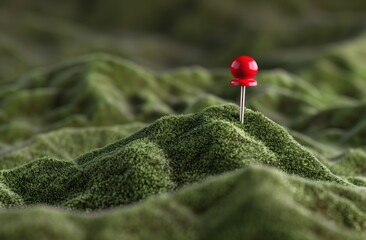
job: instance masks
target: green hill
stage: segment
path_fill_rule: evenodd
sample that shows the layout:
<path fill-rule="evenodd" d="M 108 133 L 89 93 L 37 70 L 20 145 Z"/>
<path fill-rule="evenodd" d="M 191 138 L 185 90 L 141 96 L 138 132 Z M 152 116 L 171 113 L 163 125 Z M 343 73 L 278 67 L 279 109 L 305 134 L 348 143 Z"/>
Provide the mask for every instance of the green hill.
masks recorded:
<path fill-rule="evenodd" d="M 236 0 L 220 1 L 181 0 L 175 1 L 90 1 L 1 0 L 0 8 L 0 240 L 31 240 L 68 239 L 75 240 L 144 239 L 235 240 L 239 239 L 320 240 L 366 239 L 366 142 L 366 70 L 365 1 L 335 1 L 323 0 L 300 2 L 295 0 L 257 1 Z M 240 124 L 238 103 L 240 89 L 229 85 L 231 78 L 229 64 L 238 55 L 252 55 L 259 64 L 258 87 L 247 89 L 245 124 Z"/>
<path fill-rule="evenodd" d="M 107 144 L 128 136 L 140 129 L 145 125 L 141 123 L 130 123 L 130 124 L 101 127 L 65 128 L 47 133 L 40 134 L 18 146 L 5 149 L 0 153 L 0 169 L 9 169 L 23 164 L 35 159 L 46 156 L 71 160 L 88 151 L 105 146 Z"/>
<path fill-rule="evenodd" d="M 112 239 L 116 238 L 129 239 L 240 239 L 244 236 L 250 239 L 281 239 L 349 239 L 356 240 L 365 238 L 365 209 L 364 205 L 365 195 L 360 189 L 338 185 L 338 184 L 307 180 L 291 176 L 273 169 L 260 167 L 249 167 L 242 170 L 224 174 L 184 188 L 172 194 L 156 196 L 138 204 L 95 214 L 84 214 L 65 211 L 49 207 L 37 206 L 29 208 L 4 211 L 0 213 L 0 219 L 3 223 L 0 227 L 0 237 L 5 240 L 12 239 L 68 239 L 72 240 L 91 239 Z"/>
<path fill-rule="evenodd" d="M 245 124 L 241 125 L 238 119 L 238 106 L 227 104 L 205 108 L 237 97 L 239 89 L 227 87 L 226 75 L 219 72 L 209 72 L 201 68 L 183 69 L 160 73 L 148 72 L 129 62 L 106 55 L 94 55 L 47 69 L 33 72 L 19 82 L 6 85 L 1 94 L 3 131 L 9 131 L 9 135 L 3 134 L 2 140 L 8 145 L 0 154 L 1 175 L 0 180 L 0 205 L 4 210 L 0 215 L 0 219 L 9 219 L 0 230 L 1 239 L 40 239 L 50 237 L 54 239 L 106 239 L 118 236 L 122 238 L 197 239 L 239 239 L 244 234 L 261 240 L 270 236 L 274 239 L 363 239 L 365 215 L 362 205 L 364 198 L 366 152 L 360 149 L 346 152 L 334 159 L 342 150 L 323 132 L 312 128 L 329 130 L 330 122 L 320 120 L 318 125 L 306 125 L 307 121 L 331 109 L 336 98 L 340 95 L 344 106 L 352 106 L 356 101 L 336 93 L 323 96 L 320 90 L 311 86 L 295 75 L 280 70 L 264 72 L 260 77 L 261 89 L 250 89 L 249 98 L 253 106 L 285 125 L 294 127 L 303 133 L 290 133 L 307 148 L 301 146 L 285 129 L 260 113 L 247 109 Z M 353 142 L 362 131 L 355 131 L 348 139 L 349 146 L 362 146 L 362 142 Z M 23 128 L 8 128 L 20 123 L 34 130 L 25 136 Z M 322 136 L 325 141 L 318 142 L 304 134 Z M 30 139 L 16 147 L 10 144 Z M 284 108 L 286 101 L 296 108 Z M 146 124 L 155 118 L 166 115 L 151 124 Z M 168 115 L 172 113 L 192 113 L 185 115 Z M 143 94 L 139 92 L 141 84 L 144 84 Z M 136 119 L 145 123 L 133 123 Z M 333 113 L 342 115 L 342 110 Z M 127 106 L 135 106 L 134 111 Z"/>
<path fill-rule="evenodd" d="M 137 238 L 182 239 L 240 239 L 243 235 L 257 239 L 306 239 L 364 239 L 366 215 L 363 205 L 365 198 L 364 189 L 350 182 L 365 186 L 364 174 L 358 163 L 366 154 L 361 152 L 350 155 L 340 161 L 323 163 L 293 139 L 283 128 L 257 112 L 247 109 L 245 126 L 238 121 L 238 107 L 231 105 L 219 105 L 195 114 L 163 117 L 147 127 L 126 138 L 122 139 L 103 148 L 89 152 L 73 160 L 59 160 L 49 157 L 41 158 L 15 168 L 1 171 L 1 192 L 0 199 L 2 208 L 18 208 L 1 212 L 0 219 L 7 219 L 0 228 L 0 238 L 5 239 L 21 238 L 26 239 L 107 239 L 115 237 L 133 239 Z M 42 204 L 74 210 L 89 211 L 114 208 L 108 211 L 89 213 L 74 212 L 37 205 Z M 120 206 L 136 202 L 128 207 Z"/>
<path fill-rule="evenodd" d="M 204 91 L 213 83 L 212 75 L 203 68 L 178 69 L 169 72 L 155 73 L 145 70 L 129 61 L 108 55 L 102 54 L 95 54 L 71 61 L 45 69 L 39 69 L 25 76 L 18 81 L 7 84 L 3 84 L 0 90 L 0 132 L 2 144 L 13 144 L 30 138 L 36 134 L 64 127 L 105 126 L 139 121 L 144 122 L 150 122 L 164 115 L 178 112 L 184 112 L 186 108 L 191 107 L 198 110 L 209 105 L 204 103 L 206 98 L 214 98 Z M 201 107 L 197 108 L 199 102 Z"/>
<path fill-rule="evenodd" d="M 248 110 L 247 115 L 247 122 L 243 127 L 237 120 L 238 108 L 233 105 L 223 105 L 216 107 L 207 108 L 203 112 L 191 115 L 163 117 L 151 125 L 128 137 L 105 147 L 82 155 L 74 160 L 59 160 L 49 157 L 42 158 L 19 167 L 2 171 L 3 186 L 3 206 L 18 206 L 41 203 L 67 207 L 74 209 L 94 210 L 118 206 L 140 200 L 150 195 L 173 190 L 187 184 L 198 181 L 210 176 L 233 170 L 255 163 L 266 164 L 280 169 L 286 172 L 310 179 L 346 183 L 342 179 L 333 174 L 309 152 L 302 147 L 283 129 L 262 115 Z"/>

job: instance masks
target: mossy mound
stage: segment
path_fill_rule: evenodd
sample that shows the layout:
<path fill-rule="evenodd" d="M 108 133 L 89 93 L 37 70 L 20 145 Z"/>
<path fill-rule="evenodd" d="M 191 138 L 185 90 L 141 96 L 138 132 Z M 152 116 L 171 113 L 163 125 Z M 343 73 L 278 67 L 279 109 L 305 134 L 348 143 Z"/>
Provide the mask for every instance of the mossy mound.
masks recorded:
<path fill-rule="evenodd" d="M 37 135 L 35 137 L 19 146 L 17 146 L 7 149 L 0 153 L 0 169 L 7 169 L 15 167 L 45 156 L 62 159 L 71 160 L 86 152 L 102 147 L 117 140 L 128 136 L 144 127 L 146 124 L 138 123 L 130 123 L 130 124 L 101 127 L 68 128 L 64 128 L 60 130 L 53 131 L 48 133 Z"/>
<path fill-rule="evenodd" d="M 184 112 L 186 108 L 198 101 L 205 93 L 204 89 L 212 84 L 211 74 L 206 70 L 201 68 L 179 69 L 169 72 L 158 74 L 147 71 L 129 61 L 108 55 L 102 54 L 95 54 L 64 63 L 44 70 L 38 70 L 24 77 L 20 81 L 4 85 L 0 92 L 0 132 L 2 144 L 13 144 L 23 140 L 28 139 L 39 133 L 65 127 L 101 126 L 120 124 L 138 121 L 145 122 L 150 122 L 161 116 L 178 112 Z"/>
<path fill-rule="evenodd" d="M 245 237 L 249 239 L 273 239 L 277 240 L 303 239 L 360 240 L 365 238 L 365 232 L 366 210 L 363 203 L 366 197 L 364 189 L 359 187 L 343 186 L 339 184 L 307 180 L 290 176 L 282 172 L 270 168 L 256 167 L 250 167 L 238 171 L 224 174 L 184 188 L 172 194 L 157 196 L 127 208 L 119 208 L 97 214 L 84 214 L 64 211 L 42 206 L 36 206 L 26 209 L 4 210 L 0 213 L 0 237 L 5 240 L 12 239 L 20 239 L 29 240 L 46 238 L 78 240 L 87 239 L 184 239 L 221 239 L 236 240 Z"/>
<path fill-rule="evenodd" d="M 250 101 L 252 107 L 274 120 L 277 121 L 286 126 L 290 126 L 303 118 L 316 113 L 333 105 L 335 101 L 341 104 L 349 104 L 351 101 L 335 94 L 324 95 L 317 87 L 312 85 L 295 75 L 291 74 L 286 70 L 275 70 L 262 72 L 258 79 L 261 88 L 251 90 L 252 94 Z"/>
<path fill-rule="evenodd" d="M 146 1 L 78 0 L 49 3 L 43 0 L 3 0 L 0 7 L 0 239 L 229 239 L 329 239 L 366 239 L 365 189 L 366 183 L 365 120 L 366 72 L 364 66 L 366 53 L 365 16 L 366 3 L 361 0 L 344 2 L 323 0 L 300 2 L 295 0 L 261 1 Z M 259 112 L 247 109 L 244 126 L 238 122 L 238 106 L 228 105 L 227 101 L 238 101 L 240 89 L 228 86 L 231 76 L 227 65 L 239 54 L 249 54 L 256 58 L 261 70 L 257 78 L 259 86 L 247 91 L 247 106 Z M 198 66 L 158 72 L 162 69 L 193 64 L 226 68 L 208 70 Z M 19 79 L 19 75 L 35 67 L 53 64 L 61 59 L 64 63 L 35 71 Z M 129 59 L 153 70 L 148 70 L 120 57 Z"/>
<path fill-rule="evenodd" d="M 103 54 L 90 55 L 43 70 L 39 70 L 27 75 L 18 82 L 1 83 L 0 98 L 0 130 L 1 138 L 0 147 L 3 149 L 9 145 L 31 138 L 39 133 L 65 127 L 92 126 L 122 124 L 136 121 L 151 122 L 159 117 L 169 114 L 195 112 L 207 106 L 228 101 L 238 101 L 238 88 L 228 87 L 229 71 L 209 71 L 200 67 L 183 68 L 160 73 L 152 72 L 121 58 Z M 312 121 L 318 116 L 334 111 L 340 114 L 349 107 L 353 119 L 363 119 L 355 106 L 363 104 L 366 86 L 363 80 L 366 75 L 362 65 L 365 48 L 365 36 L 360 36 L 347 43 L 338 44 L 326 48 L 314 55 L 312 61 L 297 61 L 295 66 L 288 66 L 292 73 L 282 70 L 261 71 L 258 78 L 260 88 L 251 88 L 247 97 L 247 106 L 259 111 L 282 125 L 295 129 L 314 137 L 328 140 L 336 144 L 345 142 L 358 147 L 362 145 L 362 134 L 343 139 L 346 133 L 321 122 L 330 132 L 314 131 Z M 320 133 L 324 136 L 312 135 L 312 132 Z M 331 115 L 332 121 L 340 118 Z M 306 119 L 311 119 L 305 125 Z"/>
<path fill-rule="evenodd" d="M 258 82 L 259 87 L 251 88 L 246 92 L 247 98 L 247 105 L 252 108 L 261 112 L 270 118 L 279 123 L 290 128 L 298 129 L 296 126 L 302 123 L 305 120 L 309 118 L 308 125 L 312 125 L 311 118 L 323 112 L 350 108 L 349 112 L 354 111 L 352 108 L 363 103 L 359 99 L 344 95 L 342 92 L 328 92 L 321 87 L 321 85 L 332 85 L 331 78 L 321 78 L 317 83 L 314 79 L 309 80 L 298 74 L 292 73 L 283 69 L 274 69 L 272 70 L 262 70 L 256 78 Z M 215 95 L 227 100 L 233 100 L 239 103 L 239 89 L 234 87 L 228 87 L 228 81 L 231 77 L 227 71 L 213 71 L 212 76 L 216 84 L 208 90 Z M 320 123 L 327 127 L 327 121 Z M 358 85 L 351 80 L 349 84 Z M 337 70 L 342 71 L 342 69 Z"/>
<path fill-rule="evenodd" d="M 298 120 L 291 127 L 306 134 L 321 140 L 331 142 L 337 144 L 345 144 L 354 147 L 361 147 L 365 146 L 365 142 L 363 141 L 365 134 L 366 105 L 365 101 L 359 101 L 351 105 L 343 106 L 331 106 L 326 109 L 322 110 Z"/>
<path fill-rule="evenodd" d="M 324 95 L 333 94 L 335 93 L 342 96 L 346 96 L 352 99 L 365 100 L 366 88 L 366 84 L 364 80 L 366 76 L 366 71 L 363 65 L 365 59 L 366 49 L 366 34 L 364 33 L 350 40 L 332 45 L 325 48 L 306 64 L 299 64 L 296 71 L 299 75 L 319 88 Z"/>
<path fill-rule="evenodd" d="M 2 189 L 2 205 L 11 207 L 43 203 L 75 209 L 86 210 L 104 209 L 138 201 L 158 193 L 171 191 L 185 185 L 196 182 L 208 177 L 247 166 L 251 164 L 266 164 L 303 178 L 347 184 L 345 180 L 333 174 L 318 160 L 308 151 L 300 145 L 281 127 L 259 113 L 246 110 L 246 122 L 243 126 L 238 120 L 238 107 L 234 105 L 222 105 L 208 108 L 199 113 L 183 116 L 169 116 L 161 118 L 151 125 L 128 137 L 98 150 L 91 151 L 73 160 L 58 160 L 54 158 L 46 157 L 13 169 L 1 171 Z"/>

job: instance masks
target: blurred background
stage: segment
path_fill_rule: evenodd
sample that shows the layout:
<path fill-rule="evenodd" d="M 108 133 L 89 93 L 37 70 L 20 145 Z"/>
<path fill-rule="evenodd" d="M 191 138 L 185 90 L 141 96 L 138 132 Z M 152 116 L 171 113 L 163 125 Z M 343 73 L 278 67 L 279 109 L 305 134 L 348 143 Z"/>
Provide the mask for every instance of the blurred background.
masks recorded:
<path fill-rule="evenodd" d="M 287 128 L 323 141 L 343 145 L 348 142 L 353 146 L 363 145 L 361 140 L 366 134 L 366 69 L 366 2 L 362 0 L 337 1 L 331 0 L 310 0 L 306 1 L 290 0 L 258 1 L 240 0 L 137 0 L 131 1 L 103 0 L 32 0 L 0 0 L 0 150 L 45 132 L 66 127 L 95 126 L 105 126 L 135 122 L 150 123 L 163 115 L 195 112 L 212 105 L 229 102 L 238 102 L 239 89 L 229 87 L 230 76 L 229 67 L 233 59 L 240 55 L 250 55 L 257 60 L 260 70 L 258 77 L 259 87 L 249 89 L 247 106 L 259 111 Z"/>
<path fill-rule="evenodd" d="M 311 0 L 307 1 L 285 0 L 266 1 L 230 0 L 225 1 L 215 0 L 157 0 L 153 1 L 145 0 L 124 1 L 110 0 L 35 0 L 31 1 L 21 0 L 0 0 L 0 67 L 1 79 L 12 79 L 35 67 L 48 65 L 88 53 L 103 52 L 127 58 L 152 69 L 164 69 L 187 65 L 199 65 L 211 68 L 228 67 L 232 59 L 243 54 L 255 56 L 261 68 L 290 67 L 297 61 L 311 59 L 319 50 L 332 44 L 355 38 L 366 30 L 366 2 L 361 0 L 340 1 L 326 0 Z"/>

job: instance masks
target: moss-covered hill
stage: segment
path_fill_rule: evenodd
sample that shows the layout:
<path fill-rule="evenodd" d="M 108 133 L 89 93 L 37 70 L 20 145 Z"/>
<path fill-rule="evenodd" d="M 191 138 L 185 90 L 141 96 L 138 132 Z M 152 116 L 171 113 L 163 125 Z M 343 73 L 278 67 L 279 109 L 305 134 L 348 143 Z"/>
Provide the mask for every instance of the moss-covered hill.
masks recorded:
<path fill-rule="evenodd" d="M 150 71 L 124 59 L 106 54 L 94 54 L 82 57 L 24 75 L 20 80 L 1 84 L 0 95 L 0 149 L 4 149 L 9 145 L 29 139 L 37 134 L 64 127 L 102 126 L 127 123 L 137 121 L 149 123 L 157 118 L 167 114 L 196 112 L 208 106 L 223 103 L 227 101 L 238 101 L 238 89 L 227 86 L 230 76 L 227 70 L 210 71 L 200 67 L 183 68 L 169 71 Z M 364 79 L 366 73 L 361 64 L 364 59 L 366 37 L 362 36 L 348 43 L 338 44 L 328 48 L 309 59 L 300 61 L 290 67 L 288 71 L 280 69 L 261 71 L 258 77 L 260 88 L 251 88 L 248 92 L 248 105 L 281 124 L 316 138 L 324 139 L 336 144 L 348 143 L 358 147 L 363 145 L 358 139 L 363 135 L 357 131 L 363 126 L 363 104 L 366 86 Z M 351 132 L 349 136 L 340 130 Z M 337 133 L 331 129 L 338 128 Z M 329 123 L 327 119 L 332 119 Z"/>
<path fill-rule="evenodd" d="M 30 138 L 36 134 L 65 127 L 102 126 L 127 123 L 138 121 L 145 122 L 150 122 L 163 115 L 198 110 L 215 103 L 225 102 L 214 96 L 210 96 L 206 89 L 214 85 L 212 74 L 207 70 L 199 67 L 191 68 L 183 68 L 161 73 L 155 73 L 144 69 L 129 61 L 109 55 L 101 54 L 95 54 L 87 56 L 42 70 L 38 70 L 26 75 L 18 81 L 7 84 L 1 84 L 0 95 L 0 140 L 4 145 L 16 143 Z"/>
<path fill-rule="evenodd" d="M 169 195 L 160 195 L 127 208 L 119 208 L 99 214 L 83 214 L 46 207 L 37 206 L 30 208 L 5 211 L 0 214 L 0 219 L 3 223 L 0 227 L 0 238 L 5 239 L 69 239 L 73 240 L 96 239 L 215 239 L 243 239 L 243 235 L 248 239 L 284 239 L 349 239 L 356 240 L 365 238 L 365 209 L 363 203 L 365 199 L 364 192 L 349 187 L 328 183 L 315 182 L 289 176 L 275 170 L 261 167 L 250 167 L 245 169 L 225 174 L 218 177 L 209 179 L 199 184 L 195 184 Z"/>
<path fill-rule="evenodd" d="M 100 127 L 75 127 L 65 128 L 47 133 L 37 135 L 29 140 L 24 142 L 18 146 L 6 149 L 0 152 L 0 169 L 7 169 L 15 167 L 44 156 L 51 156 L 57 158 L 71 160 L 88 151 L 105 146 L 107 144 L 128 136 L 144 127 L 146 124 L 138 123 L 129 123 L 129 124 Z"/>
<path fill-rule="evenodd" d="M 247 238 L 267 239 L 269 235 L 273 239 L 364 239 L 366 215 L 364 206 L 366 182 L 361 159 L 365 159 L 366 153 L 352 153 L 343 159 L 336 162 L 317 159 L 314 155 L 295 141 L 283 128 L 259 113 L 247 109 L 245 126 L 238 121 L 238 107 L 234 105 L 219 105 L 195 114 L 164 117 L 128 137 L 102 148 L 82 155 L 73 160 L 48 157 L 37 159 L 19 167 L 1 171 L 0 185 L 1 189 L 0 200 L 3 210 L 0 214 L 0 235 L 1 239 L 104 239 L 117 238 L 140 239 L 241 239 L 244 234 Z M 36 204 L 44 204 L 64 208 L 90 211 L 116 207 L 134 202 L 138 204 L 95 214 L 73 212 L 41 206 L 32 206 Z M 157 193 L 167 193 L 150 198 Z M 266 166 L 252 167 L 259 164 Z M 19 208 L 10 210 L 4 208 Z"/>
<path fill-rule="evenodd" d="M 0 240 L 69 239 L 73 240 L 146 239 L 282 239 L 366 239 L 366 102 L 366 69 L 365 0 L 348 1 L 312 0 L 301 3 L 297 0 L 255 1 L 238 0 L 218 1 L 181 0 L 173 1 L 128 1 L 96 0 L 88 1 L 2 0 L 0 4 Z M 238 122 L 239 108 L 229 102 L 238 102 L 239 89 L 229 86 L 230 76 L 228 66 L 231 60 L 239 54 L 252 54 L 259 64 L 258 87 L 248 89 L 245 125 Z M 210 69 L 199 67 L 169 68 L 189 64 L 224 68 Z"/>

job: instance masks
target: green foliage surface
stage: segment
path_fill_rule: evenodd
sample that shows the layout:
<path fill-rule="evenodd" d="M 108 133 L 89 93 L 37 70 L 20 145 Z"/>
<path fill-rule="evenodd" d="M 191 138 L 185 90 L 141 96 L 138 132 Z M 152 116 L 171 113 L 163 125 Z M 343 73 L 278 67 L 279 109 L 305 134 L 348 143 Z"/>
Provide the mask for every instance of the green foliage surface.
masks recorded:
<path fill-rule="evenodd" d="M 104 147 L 82 155 L 73 160 L 50 157 L 39 158 L 18 167 L 1 171 L 1 207 L 6 208 L 18 208 L 0 214 L 0 218 L 13 219 L 0 228 L 0 235 L 5 239 L 16 237 L 31 239 L 44 237 L 78 239 L 106 239 L 113 236 L 135 238 L 158 237 L 162 239 L 239 239 L 242 234 L 259 239 L 264 239 L 270 235 L 275 239 L 362 239 L 365 226 L 365 209 L 362 203 L 365 199 L 363 187 L 366 183 L 362 161 L 366 155 L 361 151 L 351 153 L 336 162 L 321 162 L 308 150 L 296 142 L 287 131 L 261 114 L 247 109 L 245 125 L 238 123 L 238 106 L 225 104 L 208 108 L 196 114 L 164 117 L 128 137 Z M 132 207 L 122 208 L 97 214 L 68 212 L 40 206 L 40 204 L 87 212 L 118 207 L 136 202 L 140 202 Z M 23 155 L 38 154 L 35 150 L 42 147 L 37 143 L 16 151 Z M 62 136 L 82 136 L 88 131 L 95 135 L 95 129 L 85 129 L 82 133 L 65 131 Z M 40 232 L 28 232 L 34 227 L 45 229 Z M 106 129 L 98 134 L 110 133 L 113 129 Z M 61 133 L 41 137 L 51 139 Z M 137 232 L 128 229 L 144 226 Z M 63 148 L 73 153 L 65 144 Z M 19 210 L 30 205 L 30 209 Z M 160 230 L 153 231 L 158 225 Z M 36 216 L 37 221 L 31 221 Z"/>
<path fill-rule="evenodd" d="M 330 183 L 306 180 L 301 178 L 292 177 L 276 170 L 262 167 L 249 167 L 244 169 L 208 179 L 201 183 L 192 185 L 172 194 L 158 196 L 147 200 L 139 204 L 91 215 L 72 212 L 66 212 L 62 210 L 43 206 L 35 206 L 31 208 L 9 210 L 1 213 L 0 218 L 3 223 L 0 228 L 0 235 L 2 239 L 110 239 L 118 238 L 125 239 L 240 239 L 244 236 L 251 239 L 282 239 L 364 239 L 365 222 L 364 193 L 361 189 Z"/>
<path fill-rule="evenodd" d="M 226 239 L 323 240 L 366 239 L 366 67 L 366 6 L 365 1 L 296 0 L 256 1 L 236 0 L 118 1 L 106 0 L 46 1 L 2 0 L 0 4 L 0 240 L 62 240 L 169 239 L 205 240 Z M 247 89 L 244 125 L 239 120 L 239 88 L 230 86 L 229 62 L 238 55 L 252 55 L 259 63 L 258 87 Z"/>

